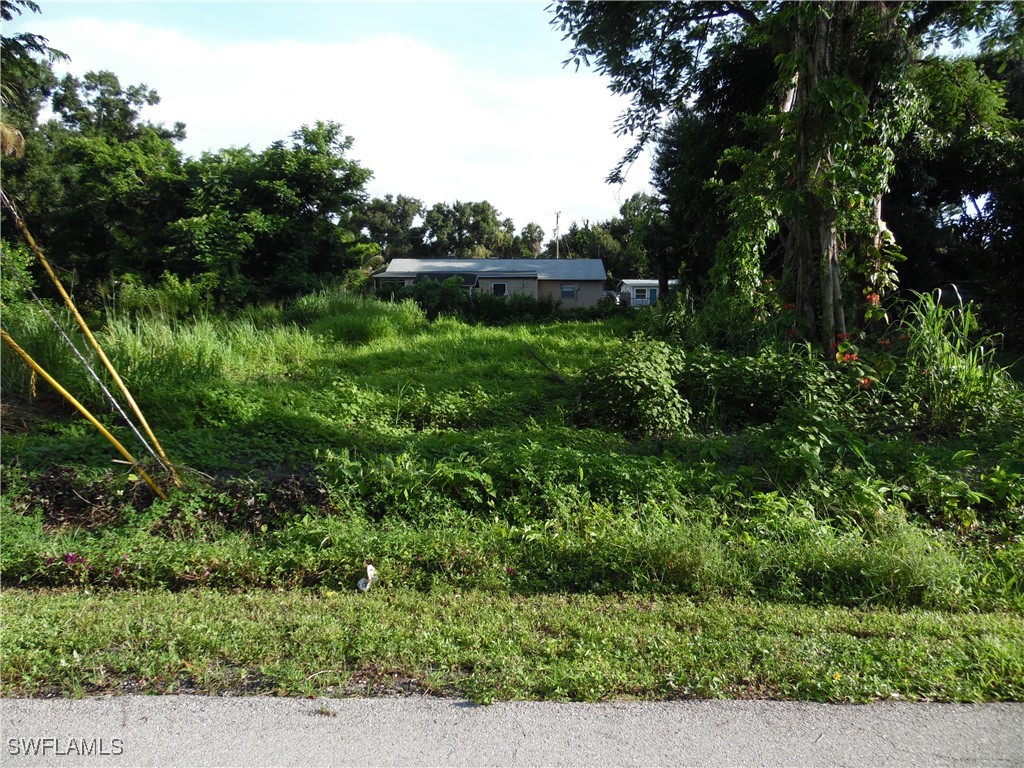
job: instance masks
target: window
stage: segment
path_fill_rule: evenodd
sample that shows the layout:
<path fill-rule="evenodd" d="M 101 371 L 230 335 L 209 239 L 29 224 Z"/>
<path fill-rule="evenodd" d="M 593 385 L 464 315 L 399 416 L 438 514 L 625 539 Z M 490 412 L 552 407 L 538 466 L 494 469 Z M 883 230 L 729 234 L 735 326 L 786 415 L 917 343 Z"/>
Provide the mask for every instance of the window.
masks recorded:
<path fill-rule="evenodd" d="M 640 300 L 647 300 L 647 288 L 635 288 L 635 299 Z"/>
<path fill-rule="evenodd" d="M 568 299 L 575 300 L 577 297 L 578 286 L 572 285 L 562 284 L 560 293 L 561 299 Z"/>
<path fill-rule="evenodd" d="M 508 294 L 507 287 L 507 283 L 496 283 L 498 282 L 492 284 L 492 291 L 494 295 L 499 296 L 504 296 Z"/>

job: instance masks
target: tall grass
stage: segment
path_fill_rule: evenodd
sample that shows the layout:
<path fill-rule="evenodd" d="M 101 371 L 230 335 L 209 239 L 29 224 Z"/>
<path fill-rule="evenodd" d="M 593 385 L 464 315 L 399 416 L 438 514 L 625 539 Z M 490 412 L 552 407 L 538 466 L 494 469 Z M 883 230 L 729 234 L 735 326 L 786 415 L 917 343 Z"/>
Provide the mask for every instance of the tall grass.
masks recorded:
<path fill-rule="evenodd" d="M 81 366 L 73 351 L 69 348 L 46 315 L 36 305 L 14 304 L 3 308 L 3 325 L 14 341 L 57 381 L 74 392 L 84 394 L 79 399 L 94 401 L 100 392 Z M 5 398 L 30 399 L 34 391 L 46 391 L 49 387 L 43 380 L 33 377 L 31 370 L 17 354 L 4 343 L 0 348 L 0 365 L 2 369 L 2 384 Z M 67 310 L 51 309 L 51 314 L 84 355 L 90 349 Z"/>
<path fill-rule="evenodd" d="M 426 325 L 426 315 L 412 299 L 395 303 L 371 301 L 336 290 L 325 290 L 299 298 L 284 314 L 285 320 L 299 324 L 313 333 L 322 335 L 342 343 L 357 345 L 383 338 L 394 338 L 423 330 Z"/>
<path fill-rule="evenodd" d="M 972 425 L 988 423 L 1000 417 L 1014 398 L 1016 387 L 1008 371 L 996 362 L 996 338 L 978 335 L 979 323 L 970 305 L 963 303 L 958 293 L 956 306 L 944 306 L 940 290 L 936 295 L 920 294 L 909 305 L 902 325 L 910 339 L 906 362 L 912 378 L 906 384 L 915 391 L 920 403 L 926 408 L 931 427 L 940 431 L 962 432 Z"/>
<path fill-rule="evenodd" d="M 893 394 L 880 383 L 865 391 L 854 374 L 816 356 L 771 351 L 742 357 L 659 345 L 659 358 L 630 335 L 631 320 L 483 328 L 445 317 L 429 324 L 414 303 L 390 304 L 322 290 L 293 304 L 227 318 L 110 317 L 99 336 L 147 412 L 169 455 L 209 474 L 242 472 L 271 478 L 254 489 L 216 482 L 194 485 L 167 502 L 144 505 L 115 480 L 76 488 L 55 511 L 48 462 L 90 454 L 81 435 L 55 440 L 43 432 L 5 437 L 4 469 L 21 460 L 27 481 L 13 486 L 4 506 L 4 576 L 27 583 L 187 587 L 208 570 L 210 583 L 223 587 L 341 585 L 369 558 L 404 586 L 430 590 L 444 585 L 518 592 L 571 590 L 675 592 L 693 595 L 749 595 L 783 601 L 961 608 L 1022 606 L 1024 591 L 1011 577 L 1021 553 L 1021 455 L 999 430 L 984 431 L 998 413 L 1014 413 L 1014 387 L 989 371 L 992 357 L 970 340 L 969 316 L 924 303 L 906 327 L 912 338 L 906 377 L 892 381 L 909 398 L 918 386 L 937 426 L 922 443 L 911 417 L 879 436 L 868 416 Z M 602 399 L 594 397 L 595 365 L 628 352 L 657 367 L 658 393 L 685 398 L 694 411 L 687 434 L 680 421 L 647 431 L 629 405 L 652 408 L 642 366 Z M 279 479 L 297 472 L 330 497 L 277 499 Z M 63 354 L 34 314 L 9 319 L 56 360 Z M 966 401 L 955 387 L 937 388 L 920 370 L 970 378 Z M 946 433 L 959 430 L 964 409 L 986 408 L 970 418 L 971 451 Z M 139 560 L 130 581 L 118 569 L 125 553 Z M 108 448 L 101 445 L 95 468 L 109 468 Z M 92 571 L 65 561 L 69 553 L 86 558 Z M 75 513 L 76 498 L 95 500 Z"/>

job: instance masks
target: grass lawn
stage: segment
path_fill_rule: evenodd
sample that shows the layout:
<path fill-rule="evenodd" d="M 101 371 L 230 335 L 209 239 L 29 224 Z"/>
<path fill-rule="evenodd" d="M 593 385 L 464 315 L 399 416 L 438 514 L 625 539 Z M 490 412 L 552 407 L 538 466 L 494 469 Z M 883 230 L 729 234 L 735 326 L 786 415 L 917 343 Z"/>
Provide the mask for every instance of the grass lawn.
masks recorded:
<path fill-rule="evenodd" d="M 228 593 L 211 590 L 112 592 L 6 590 L 3 594 L 2 675 L 4 695 L 87 695 L 123 692 L 188 692 L 334 696 L 426 693 L 467 697 L 481 702 L 499 699 L 728 698 L 787 698 L 848 703 L 890 698 L 945 701 L 1019 700 L 1024 697 L 1024 629 L 1020 615 L 848 609 L 769 604 L 737 599 L 700 602 L 674 596 L 557 594 L 527 597 L 474 591 L 428 592 L 372 588 L 368 593 L 299 590 Z"/>

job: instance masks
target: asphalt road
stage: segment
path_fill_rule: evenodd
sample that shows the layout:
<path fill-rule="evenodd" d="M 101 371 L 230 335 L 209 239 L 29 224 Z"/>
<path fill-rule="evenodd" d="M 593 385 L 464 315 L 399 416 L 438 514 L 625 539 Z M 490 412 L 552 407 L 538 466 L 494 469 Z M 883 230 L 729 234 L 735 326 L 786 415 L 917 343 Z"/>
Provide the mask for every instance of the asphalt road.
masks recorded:
<path fill-rule="evenodd" d="M 893 703 L 842 705 L 755 701 L 700 701 L 588 704 L 518 702 L 479 706 L 458 700 L 425 698 L 346 699 L 342 700 L 181 696 L 125 696 L 78 700 L 2 699 L 2 766 L 634 766 L 1003 766 L 1024 767 L 1024 703 L 973 705 Z"/>

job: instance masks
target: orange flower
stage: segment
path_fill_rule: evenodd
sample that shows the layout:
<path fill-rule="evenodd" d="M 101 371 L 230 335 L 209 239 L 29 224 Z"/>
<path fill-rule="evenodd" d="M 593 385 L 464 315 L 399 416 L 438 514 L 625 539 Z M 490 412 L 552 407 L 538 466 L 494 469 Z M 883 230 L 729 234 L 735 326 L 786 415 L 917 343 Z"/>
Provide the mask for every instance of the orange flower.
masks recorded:
<path fill-rule="evenodd" d="M 866 299 L 869 305 L 874 306 L 878 306 L 880 302 L 880 297 L 878 293 L 874 292 L 867 294 Z"/>
<path fill-rule="evenodd" d="M 872 382 L 870 378 L 866 377 L 862 377 L 859 381 L 860 387 L 864 389 L 868 389 L 872 387 Z"/>

